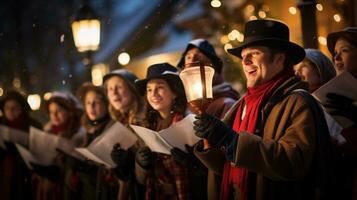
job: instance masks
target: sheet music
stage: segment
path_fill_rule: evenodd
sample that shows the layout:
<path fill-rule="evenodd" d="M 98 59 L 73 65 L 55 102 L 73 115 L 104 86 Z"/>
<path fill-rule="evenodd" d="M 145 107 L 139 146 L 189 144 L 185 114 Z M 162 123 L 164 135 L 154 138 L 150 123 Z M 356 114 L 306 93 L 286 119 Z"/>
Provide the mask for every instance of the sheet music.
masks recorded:
<path fill-rule="evenodd" d="M 327 96 L 326 98 L 327 93 L 333 93 L 341 95 L 357 101 L 357 79 L 354 78 L 350 73 L 346 71 L 335 77 L 315 91 L 312 95 L 317 98 L 317 99 L 322 105 L 326 104 L 327 100 Z M 333 117 L 341 126 L 345 128 L 350 126 L 354 123 L 345 117 L 341 116 L 333 116 Z M 329 112 L 329 108 L 325 108 L 326 111 Z"/>
<path fill-rule="evenodd" d="M 50 165 L 53 161 L 57 154 L 56 148 L 61 147 L 64 149 L 68 149 L 72 147 L 73 149 L 73 147 L 70 141 L 66 139 L 59 136 L 44 132 L 44 131 L 37 129 L 33 127 L 30 127 L 30 136 L 29 149 L 39 163 L 37 164 L 46 165 Z"/>
<path fill-rule="evenodd" d="M 167 143 L 160 135 L 159 133 L 143 127 L 134 125 L 130 125 L 139 136 L 153 152 L 156 152 L 170 155 L 170 149 L 172 149 L 172 146 Z"/>
<path fill-rule="evenodd" d="M 195 132 L 193 128 L 193 122 L 195 119 L 193 114 L 188 114 L 185 118 L 169 127 L 160 131 L 159 132 L 159 133 L 165 141 L 167 141 L 170 145 L 178 148 L 184 151 L 186 151 L 185 144 L 192 146 L 197 143 L 200 139 L 200 138 L 195 135 Z"/>
<path fill-rule="evenodd" d="M 190 114 L 180 121 L 174 124 L 169 127 L 158 132 L 143 127 L 132 125 L 131 126 L 135 131 L 139 135 L 152 151 L 160 153 L 169 154 L 170 156 L 170 151 L 174 146 L 186 152 L 185 144 L 192 146 L 200 140 L 194 133 L 193 127 L 194 115 Z"/>
<path fill-rule="evenodd" d="M 15 143 L 15 145 L 19 153 L 24 161 L 26 165 L 29 169 L 33 169 L 32 165 L 30 164 L 33 163 L 39 163 L 39 162 L 31 152 L 27 149 L 19 144 Z"/>
<path fill-rule="evenodd" d="M 5 149 L 6 148 L 4 142 L 5 141 L 9 142 L 18 143 L 26 147 L 28 146 L 29 140 L 29 135 L 28 133 L 21 130 L 16 129 L 8 127 L 9 126 L 0 125 L 0 146 Z"/>
<path fill-rule="evenodd" d="M 9 141 L 10 136 L 9 135 L 9 131 L 10 133 L 9 127 L 2 125 L 0 125 L 0 144 L 1 148 L 6 149 L 5 141 Z"/>
<path fill-rule="evenodd" d="M 88 147 L 84 148 L 76 148 L 75 150 L 81 154 L 85 157 L 96 162 L 104 165 L 109 168 L 114 168 L 116 165 L 112 160 L 110 155 L 114 145 L 117 143 L 119 143 L 122 149 L 126 150 L 135 144 L 138 138 L 135 134 L 122 124 L 118 122 L 116 122 L 107 130 L 95 139 Z"/>

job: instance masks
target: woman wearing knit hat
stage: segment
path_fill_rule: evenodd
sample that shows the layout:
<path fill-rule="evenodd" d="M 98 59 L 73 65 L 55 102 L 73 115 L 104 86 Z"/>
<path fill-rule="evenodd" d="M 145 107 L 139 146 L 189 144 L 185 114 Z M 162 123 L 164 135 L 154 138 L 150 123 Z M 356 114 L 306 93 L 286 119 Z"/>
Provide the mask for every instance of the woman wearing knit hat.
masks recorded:
<path fill-rule="evenodd" d="M 138 125 L 142 122 L 143 106 L 141 97 L 133 84 L 137 78 L 133 73 L 125 69 L 118 69 L 107 74 L 103 77 L 104 89 L 109 101 L 109 111 L 112 119 L 121 123 L 127 126 L 130 124 L 134 124 Z M 139 142 L 127 150 L 122 149 L 119 145 L 114 145 L 110 156 L 117 166 L 114 170 L 116 176 L 119 182 L 118 199 L 138 199 L 142 194 L 140 185 L 136 183 L 134 172 L 135 165 L 134 158 L 135 153 L 139 144 Z"/>
<path fill-rule="evenodd" d="M 72 94 L 65 92 L 59 92 L 55 91 L 52 95 L 50 99 L 46 102 L 45 107 L 48 113 L 50 120 L 43 128 L 45 132 L 59 136 L 69 140 L 73 145 L 78 146 L 83 142 L 84 131 L 80 125 L 79 120 L 82 112 L 82 108 L 77 99 Z M 36 200 L 50 200 L 62 199 L 64 198 L 65 176 L 68 175 L 63 157 L 58 156 L 51 166 L 44 166 L 32 164 L 36 173 L 33 177 L 35 197 Z"/>
<path fill-rule="evenodd" d="M 333 65 L 332 61 L 319 50 L 315 49 L 305 49 L 306 56 L 304 60 L 296 65 L 294 67 L 295 74 L 301 77 L 302 80 L 307 82 L 309 85 L 309 92 L 311 93 L 330 80 L 336 76 L 336 72 Z"/>
<path fill-rule="evenodd" d="M 0 149 L 0 189 L 1 199 L 7 200 L 14 199 L 25 199 L 29 196 L 31 196 L 31 183 L 28 181 L 31 177 L 31 173 L 26 166 L 19 155 L 13 143 L 5 142 L 7 149 L 5 150 Z M 28 132 L 31 125 L 38 128 L 42 127 L 39 123 L 30 117 L 30 113 L 31 109 L 29 105 L 26 100 L 19 92 L 10 90 L 12 91 L 8 91 L 0 101 L 0 108 L 3 114 L 0 118 L 0 123 L 11 128 L 20 130 Z"/>

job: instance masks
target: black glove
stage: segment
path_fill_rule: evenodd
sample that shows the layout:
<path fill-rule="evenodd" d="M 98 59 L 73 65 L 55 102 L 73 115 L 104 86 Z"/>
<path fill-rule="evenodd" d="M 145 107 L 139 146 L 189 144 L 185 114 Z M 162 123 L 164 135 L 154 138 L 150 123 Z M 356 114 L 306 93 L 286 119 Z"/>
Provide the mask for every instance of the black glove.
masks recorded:
<path fill-rule="evenodd" d="M 18 152 L 17 149 L 14 143 L 13 142 L 5 141 L 4 142 L 6 148 L 6 152 L 10 153 L 11 154 L 16 154 L 17 156 Z"/>
<path fill-rule="evenodd" d="M 207 139 L 208 140 L 210 144 L 218 146 L 226 146 L 230 144 L 239 135 L 236 132 L 229 127 L 220 120 L 215 117 L 205 114 L 203 115 L 196 115 L 196 120 L 192 123 L 194 123 L 194 127 L 193 127 L 196 132 L 195 133 L 198 137 Z"/>
<path fill-rule="evenodd" d="M 41 165 L 34 163 L 31 162 L 30 164 L 32 165 L 33 169 L 34 173 L 35 172 L 42 177 L 46 178 L 54 182 L 58 182 L 60 178 L 61 174 L 60 168 L 54 165 L 46 166 Z"/>
<path fill-rule="evenodd" d="M 193 148 L 186 144 L 185 147 L 188 153 L 185 152 L 178 148 L 174 147 L 174 148 L 170 150 L 172 156 L 175 161 L 182 166 L 184 166 L 188 168 L 191 168 L 196 169 L 202 172 L 205 172 L 206 170 L 206 169 L 202 163 L 200 161 L 194 154 L 193 152 Z"/>
<path fill-rule="evenodd" d="M 130 179 L 133 177 L 134 171 L 134 156 L 132 152 L 128 150 L 125 150 L 120 148 L 120 143 L 119 145 L 118 143 L 114 145 L 112 150 L 111 153 L 111 157 L 114 162 L 117 165 L 114 171 L 116 173 L 117 177 L 125 181 Z"/>
<path fill-rule="evenodd" d="M 324 106 L 328 109 L 330 114 L 332 115 L 343 116 L 349 119 L 355 123 L 353 124 L 357 124 L 357 105 L 354 105 L 354 100 L 344 96 L 338 94 L 332 93 L 327 93 L 326 98 L 327 96 L 327 101 L 325 105 Z"/>
<path fill-rule="evenodd" d="M 142 167 L 147 170 L 150 169 L 153 164 L 154 159 L 154 155 L 151 150 L 147 147 L 141 147 L 136 153 L 136 162 Z"/>
<path fill-rule="evenodd" d="M 120 148 L 120 143 L 119 145 L 118 143 L 114 145 L 112 150 L 111 153 L 111 157 L 115 164 L 120 167 L 121 166 L 126 166 L 128 162 L 131 158 L 132 156 L 130 151 Z"/>

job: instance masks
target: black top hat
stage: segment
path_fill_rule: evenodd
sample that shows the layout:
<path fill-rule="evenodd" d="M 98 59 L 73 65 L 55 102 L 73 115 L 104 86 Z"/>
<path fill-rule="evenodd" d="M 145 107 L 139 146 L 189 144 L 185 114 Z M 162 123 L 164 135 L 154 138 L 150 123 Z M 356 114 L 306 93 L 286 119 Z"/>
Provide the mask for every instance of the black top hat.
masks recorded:
<path fill-rule="evenodd" d="M 214 48 L 207 40 L 203 39 L 196 39 L 189 42 L 179 61 L 177 65 L 177 67 L 182 69 L 185 63 L 185 57 L 188 51 L 193 48 L 197 48 L 198 49 L 205 55 L 209 58 L 211 59 L 213 66 L 216 72 L 220 74 L 222 69 L 222 62 L 220 58 L 217 55 Z"/>
<path fill-rule="evenodd" d="M 180 83 L 181 79 L 179 77 L 177 68 L 176 68 L 168 63 L 161 63 L 157 64 L 154 64 L 148 67 L 147 72 L 146 78 L 141 80 L 137 80 L 135 83 L 136 87 L 140 92 L 142 94 L 144 94 L 146 91 L 146 85 L 149 80 L 158 78 L 162 78 L 167 80 L 174 81 L 178 83 Z"/>
<path fill-rule="evenodd" d="M 327 37 L 327 45 L 329 50 L 331 54 L 333 54 L 335 46 L 336 43 L 338 39 L 342 37 L 344 38 L 353 45 L 356 46 L 357 46 L 357 27 L 347 27 L 342 30 L 342 31 L 330 33 Z"/>
<path fill-rule="evenodd" d="M 288 54 L 290 60 L 295 64 L 296 64 L 303 60 L 305 56 L 305 52 L 303 48 L 296 44 L 289 41 L 289 28 L 283 23 L 277 21 L 271 20 L 254 20 L 248 22 L 245 26 L 244 40 L 241 46 L 234 48 L 228 50 L 228 52 L 238 57 L 242 58 L 241 53 L 243 49 L 252 46 L 267 46 L 277 48 L 282 50 Z"/>

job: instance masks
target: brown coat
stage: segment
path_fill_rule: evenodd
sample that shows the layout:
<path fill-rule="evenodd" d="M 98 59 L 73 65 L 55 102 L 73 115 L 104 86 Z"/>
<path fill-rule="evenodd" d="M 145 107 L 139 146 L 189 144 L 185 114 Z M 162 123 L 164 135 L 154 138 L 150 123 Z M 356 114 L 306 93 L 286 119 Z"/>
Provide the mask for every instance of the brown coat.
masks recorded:
<path fill-rule="evenodd" d="M 315 127 L 316 122 L 309 104 L 302 96 L 296 93 L 290 93 L 294 90 L 303 87 L 302 83 L 295 78 L 291 78 L 278 88 L 263 108 L 260 118 L 261 130 L 254 134 L 250 134 L 245 132 L 240 133 L 237 143 L 235 156 L 232 164 L 249 170 L 248 191 L 248 199 L 312 199 L 312 191 L 308 190 L 310 182 L 307 181 L 311 172 L 313 159 L 315 154 L 316 146 L 316 139 L 317 131 Z M 198 145 L 194 148 L 196 154 L 206 166 L 218 174 L 222 174 L 224 162 L 221 157 L 215 158 L 213 154 L 217 154 L 217 149 L 202 151 Z M 239 102 L 237 102 L 227 114 L 224 120 L 230 127 L 232 127 Z M 239 197 L 239 192 L 238 188 L 234 188 L 235 199 Z"/>

